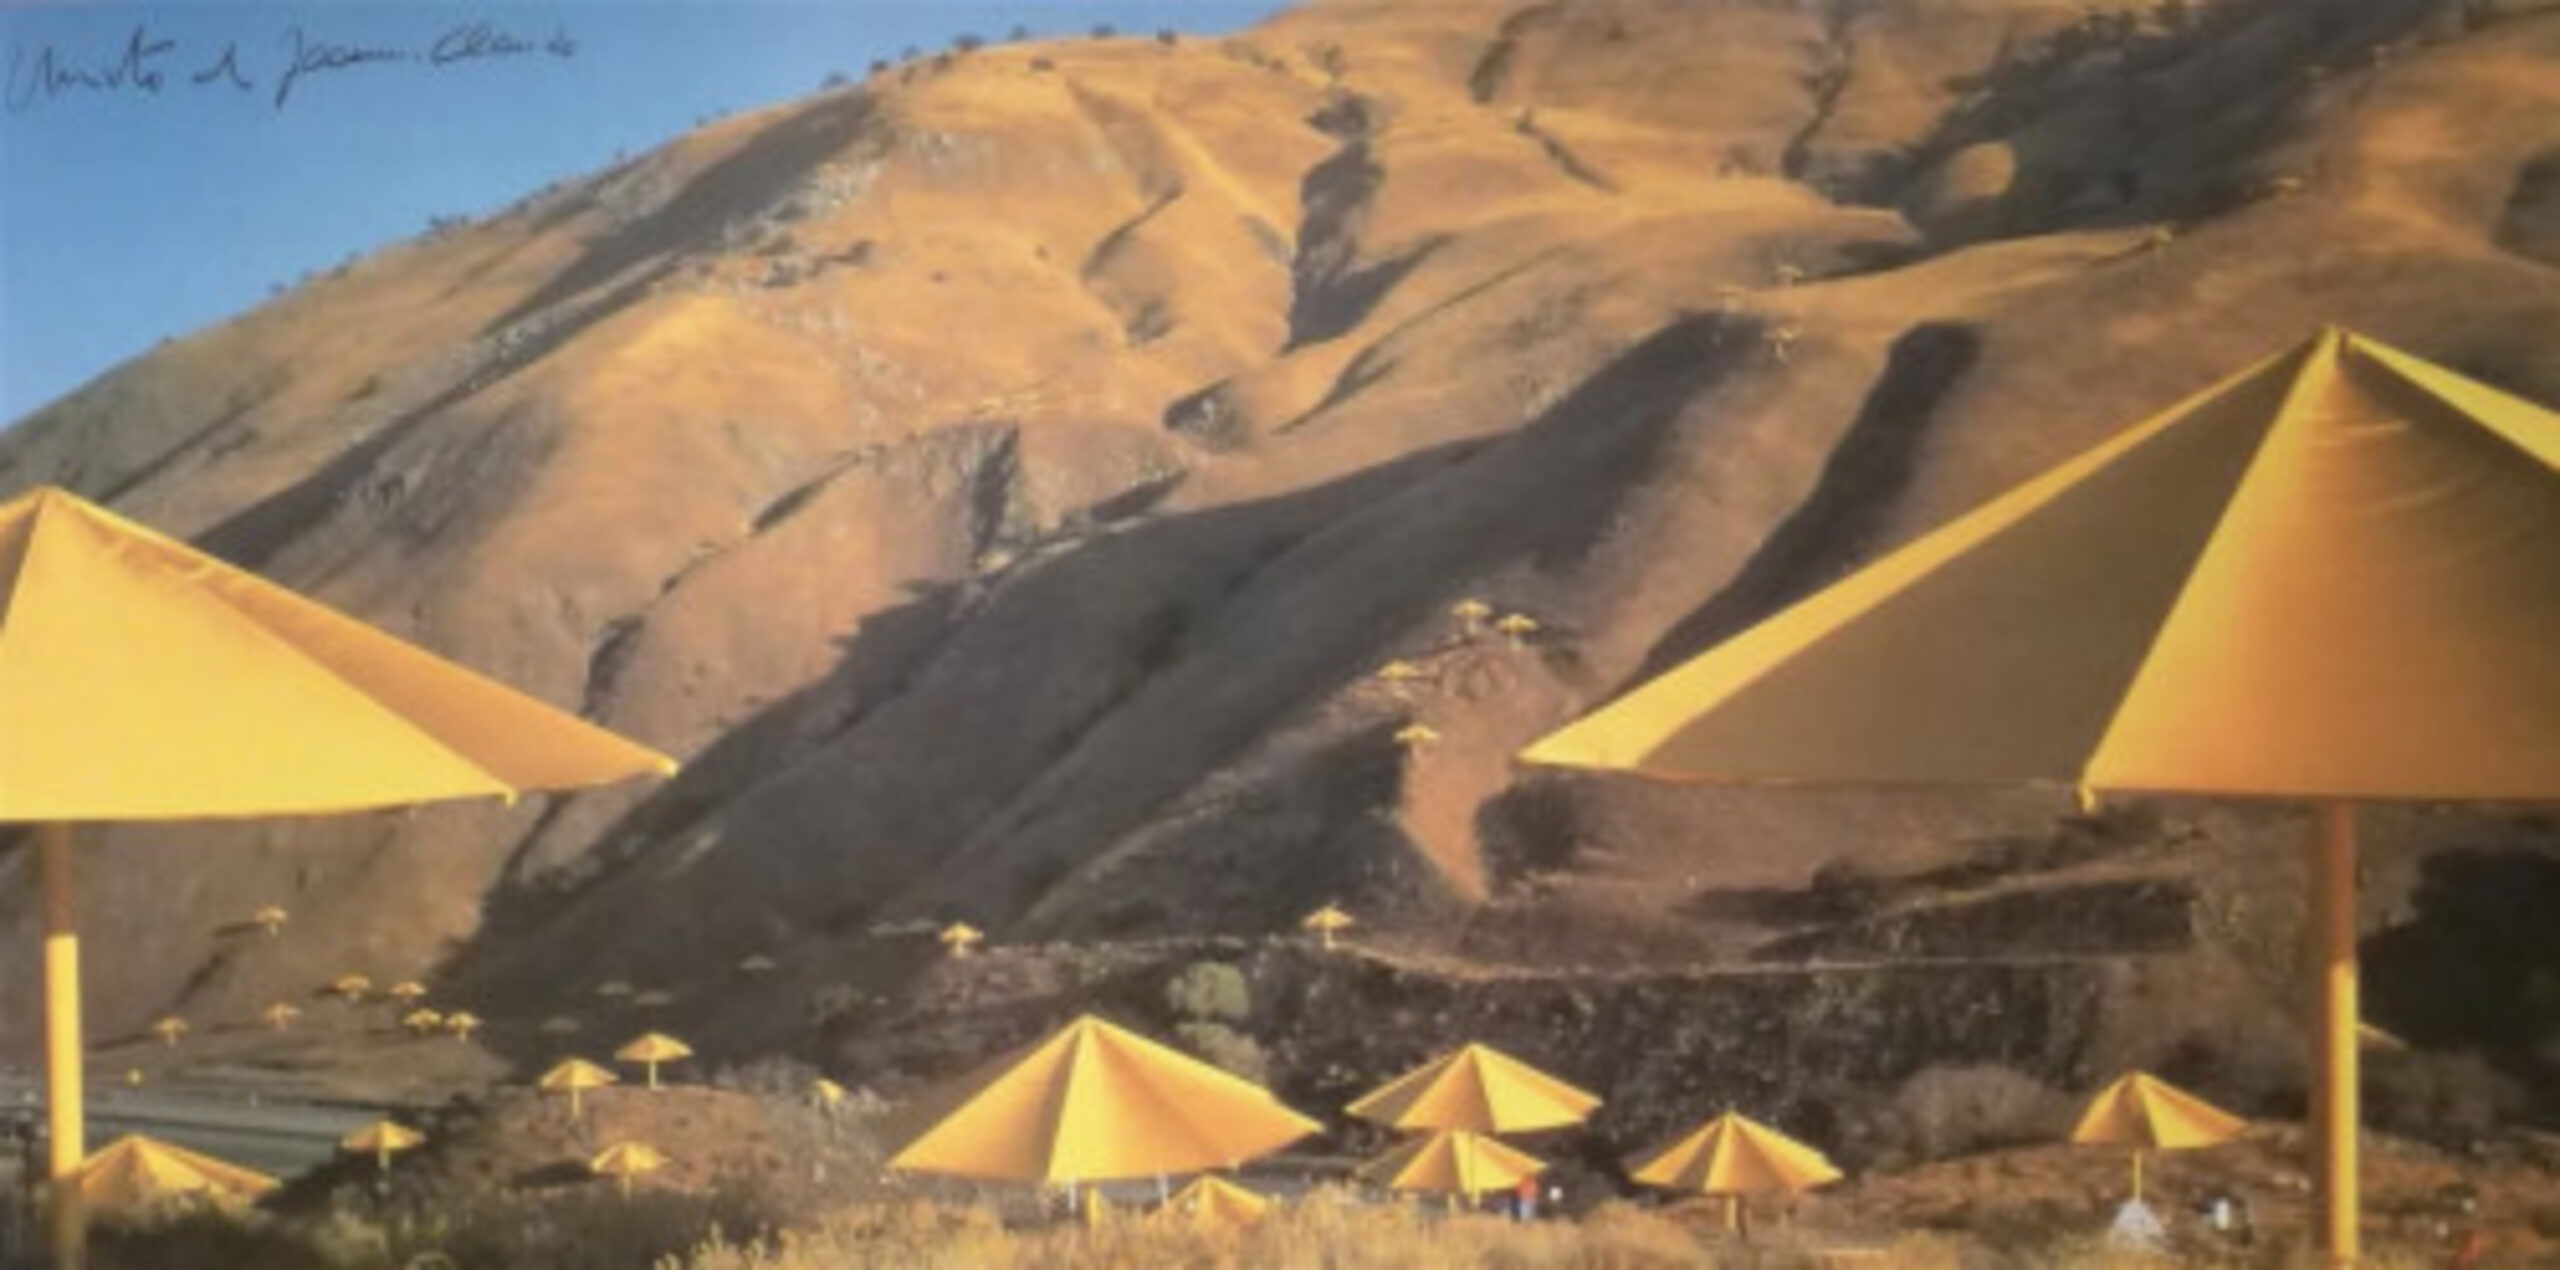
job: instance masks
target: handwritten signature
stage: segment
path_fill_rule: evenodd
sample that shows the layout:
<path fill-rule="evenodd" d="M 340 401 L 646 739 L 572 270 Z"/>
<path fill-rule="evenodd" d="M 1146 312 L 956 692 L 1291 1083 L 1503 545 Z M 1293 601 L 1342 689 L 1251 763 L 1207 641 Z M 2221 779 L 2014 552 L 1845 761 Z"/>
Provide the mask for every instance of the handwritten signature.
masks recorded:
<path fill-rule="evenodd" d="M 4 106 L 14 114 L 75 94 L 160 96 L 169 87 L 206 88 L 227 87 L 242 94 L 260 91 L 260 80 L 252 65 L 272 65 L 271 107 L 281 112 L 305 77 L 369 67 L 410 64 L 432 71 L 472 62 L 519 58 L 571 59 L 579 48 L 564 30 L 556 28 L 546 37 L 529 36 L 486 21 L 468 21 L 448 27 L 428 43 L 412 46 L 348 43 L 317 37 L 298 24 L 284 29 L 275 40 L 277 56 L 268 64 L 243 54 L 238 41 L 225 41 L 218 51 L 185 49 L 174 39 L 154 35 L 145 24 L 136 24 L 116 53 L 84 59 L 48 42 L 30 55 L 25 48 L 11 47 Z"/>

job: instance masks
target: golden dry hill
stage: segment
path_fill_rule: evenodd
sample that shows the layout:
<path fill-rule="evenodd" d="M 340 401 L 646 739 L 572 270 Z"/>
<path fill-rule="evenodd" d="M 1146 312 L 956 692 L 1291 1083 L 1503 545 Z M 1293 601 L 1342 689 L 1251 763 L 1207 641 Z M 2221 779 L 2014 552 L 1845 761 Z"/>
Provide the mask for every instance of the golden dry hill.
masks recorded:
<path fill-rule="evenodd" d="M 99 832 L 89 878 L 95 1029 L 111 1038 L 162 1012 L 237 1019 L 343 972 L 426 976 L 494 1018 L 502 1049 L 614 979 L 671 994 L 666 1015 L 732 1052 L 799 1045 L 909 987 L 952 917 L 1021 941 L 1282 932 L 1328 899 L 1462 971 L 1499 965 L 1926 956 L 2170 957 L 2202 992 L 2133 1003 L 2144 1028 L 2085 1021 L 2054 1070 L 2262 1025 L 2288 962 L 2289 828 L 2264 814 L 2174 809 L 2073 821 L 2048 797 L 1710 794 L 1515 773 L 1511 751 L 1644 673 L 2316 326 L 2340 321 L 2537 400 L 2560 401 L 2560 17 L 2527 0 L 1807 0 L 1320 0 L 1230 39 L 1085 39 L 942 54 L 803 101 L 726 120 L 482 219 L 389 248 L 120 368 L 0 435 L 0 491 L 59 481 L 689 759 L 666 788 L 298 825 Z M 2531 826 L 2410 814 L 2379 831 L 2375 929 L 2440 920 L 2470 887 L 2553 886 L 2549 841 Z M 2526 1063 L 2539 1036 L 2518 981 L 2403 1025 Z M 0 1032 L 30 1040 L 32 958 L 0 971 Z M 225 928 L 270 901 L 294 915 L 273 940 Z M 1 939 L 32 947 L 31 902 L 13 887 Z"/>

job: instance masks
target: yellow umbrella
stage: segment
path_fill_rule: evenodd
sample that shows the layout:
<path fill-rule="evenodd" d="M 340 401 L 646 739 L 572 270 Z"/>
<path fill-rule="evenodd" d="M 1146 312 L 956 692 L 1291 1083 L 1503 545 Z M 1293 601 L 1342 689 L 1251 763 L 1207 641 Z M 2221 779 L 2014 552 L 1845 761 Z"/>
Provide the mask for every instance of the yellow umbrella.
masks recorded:
<path fill-rule="evenodd" d="M 1437 1192 L 1470 1196 L 1514 1189 L 1524 1179 L 1542 1172 L 1546 1164 L 1491 1137 L 1463 1130 L 1439 1130 L 1410 1139 L 1360 1168 L 1360 1177 L 1393 1190 Z"/>
<path fill-rule="evenodd" d="M 633 1181 L 638 1176 L 659 1170 L 670 1161 L 653 1147 L 639 1143 L 619 1143 L 605 1149 L 590 1160 L 588 1166 L 591 1173 L 616 1179 L 621 1194 L 627 1198 L 631 1193 Z"/>
<path fill-rule="evenodd" d="M 842 1107 L 849 1097 L 849 1092 L 839 1083 L 821 1076 L 813 1079 L 809 1087 L 809 1094 L 813 1104 L 823 1111 L 832 1112 Z"/>
<path fill-rule="evenodd" d="M 658 1069 L 661 1064 L 678 1061 L 690 1057 L 693 1052 L 685 1043 L 662 1033 L 651 1032 L 638 1037 L 615 1052 L 615 1058 L 621 1062 L 643 1064 L 646 1070 L 648 1088 L 654 1091 L 660 1088 Z"/>
<path fill-rule="evenodd" d="M 2083 790 L 2281 797 L 2321 808 L 2307 851 L 2319 955 L 2315 999 L 2315 1242 L 2337 1261 L 2357 1255 L 2354 803 L 2374 800 L 2546 802 L 2560 792 L 2560 423 L 2552 413 L 2373 341 L 2335 329 L 2246 370 L 1942 527 L 1529 748 L 1529 763 L 1630 770 L 1672 780 L 1742 783 L 2055 783 Z"/>
<path fill-rule="evenodd" d="M 751 974 L 767 974 L 779 969 L 778 963 L 769 955 L 759 953 L 748 955 L 740 960 L 737 967 L 741 972 Z"/>
<path fill-rule="evenodd" d="M 1206 1227 L 1240 1228 L 1257 1223 L 1268 1214 L 1273 1201 L 1263 1195 L 1213 1174 L 1203 1174 L 1170 1197 L 1154 1214 L 1154 1220 Z"/>
<path fill-rule="evenodd" d="M 537 1086 L 542 1092 L 567 1093 L 572 1119 L 581 1116 L 581 1095 L 586 1090 L 603 1088 L 617 1083 L 619 1078 L 608 1069 L 582 1059 L 570 1058 L 559 1063 L 538 1078 Z"/>
<path fill-rule="evenodd" d="M 1579 1123 L 1601 1104 L 1601 1099 L 1485 1045 L 1471 1043 L 1408 1072 L 1347 1106 L 1347 1113 L 1393 1128 L 1463 1130 L 1480 1134 L 1527 1132 Z"/>
<path fill-rule="evenodd" d="M 937 938 L 946 948 L 952 957 L 957 958 L 969 956 L 976 945 L 984 940 L 983 932 L 964 922 L 955 922 L 942 930 Z"/>
<path fill-rule="evenodd" d="M 141 1135 L 127 1135 L 87 1158 L 78 1174 L 78 1191 L 90 1209 L 121 1210 L 141 1209 L 182 1199 L 202 1200 L 225 1206 L 248 1202 L 278 1188 L 276 1178 Z"/>
<path fill-rule="evenodd" d="M 392 1154 L 413 1149 L 425 1143 L 424 1135 L 387 1119 L 374 1122 L 350 1133 L 340 1140 L 340 1148 L 346 1152 L 373 1155 L 381 1172 L 390 1170 Z"/>
<path fill-rule="evenodd" d="M 38 824 L 37 872 L 43 893 L 50 1177 L 68 1180 L 84 1159 L 77 945 L 70 826 L 83 821 L 154 821 L 346 812 L 458 798 L 510 798 L 529 790 L 580 788 L 674 769 L 670 760 L 68 494 L 42 487 L 0 506 L 0 716 L 0 823 Z M 79 1206 L 57 1205 L 56 1264 L 75 1268 L 84 1258 Z"/>
<path fill-rule="evenodd" d="M 161 1039 L 165 1046 L 175 1047 L 181 1038 L 191 1031 L 191 1025 L 181 1017 L 173 1015 L 162 1017 L 151 1024 L 149 1030 Z"/>
<path fill-rule="evenodd" d="M 271 1004 L 262 1011 L 261 1018 L 277 1032 L 287 1031 L 293 1022 L 297 1020 L 302 1012 L 299 1008 L 287 1002 L 280 1001 Z"/>
<path fill-rule="evenodd" d="M 428 995 L 428 990 L 421 982 L 410 980 L 396 983 L 385 990 L 384 995 L 404 1006 L 413 1005 Z"/>
<path fill-rule="evenodd" d="M 1669 1190 L 1725 1197 L 1728 1229 L 1740 1227 L 1740 1199 L 1753 1194 L 1795 1193 L 1837 1181 L 1843 1175 L 1820 1151 L 1729 1110 L 1632 1165 L 1631 1176 L 1639 1183 Z"/>
<path fill-rule="evenodd" d="M 403 1026 L 413 1033 L 423 1035 L 439 1029 L 444 1025 L 444 1016 L 432 1009 L 422 1008 L 409 1012 L 402 1020 Z"/>
<path fill-rule="evenodd" d="M 359 1001 L 372 990 L 372 982 L 368 977 L 361 974 L 350 973 L 337 977 L 329 986 L 330 992 L 352 1002 Z"/>
<path fill-rule="evenodd" d="M 2189 1093 L 2137 1071 L 2107 1086 L 2090 1102 L 2069 1138 L 2073 1144 L 2126 1146 L 2132 1148 L 2132 1198 L 2143 1199 L 2143 1160 L 2145 1151 L 2200 1148 L 2228 1141 L 2246 1128 L 2245 1122 Z"/>
<path fill-rule="evenodd" d="M 281 906 L 271 904 L 263 906 L 255 911 L 251 920 L 269 937 L 277 936 L 290 917 L 288 912 Z"/>
<path fill-rule="evenodd" d="M 1357 924 L 1352 916 L 1335 905 L 1327 904 L 1302 919 L 1301 925 L 1305 929 L 1316 932 L 1323 947 L 1328 950 L 1335 948 L 1337 934 Z"/>
<path fill-rule="evenodd" d="M 920 1101 L 904 1123 L 929 1123 L 890 1158 L 890 1167 L 905 1171 L 1031 1183 L 1094 1182 L 1228 1168 L 1285 1146 L 1321 1128 L 1251 1082 L 1088 1015 L 1021 1049 L 998 1058 Z"/>
<path fill-rule="evenodd" d="M 446 1015 L 442 1023 L 443 1029 L 458 1038 L 467 1041 L 473 1033 L 483 1025 L 483 1021 L 476 1015 L 466 1010 L 457 1010 Z"/>

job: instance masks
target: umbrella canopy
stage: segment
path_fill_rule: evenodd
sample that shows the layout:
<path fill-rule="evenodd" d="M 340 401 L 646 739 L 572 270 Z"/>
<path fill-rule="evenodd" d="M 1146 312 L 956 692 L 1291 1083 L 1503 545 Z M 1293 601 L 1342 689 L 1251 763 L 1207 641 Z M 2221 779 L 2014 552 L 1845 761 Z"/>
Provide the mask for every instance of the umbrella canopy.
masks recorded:
<path fill-rule="evenodd" d="M 619 1143 L 608 1147 L 588 1161 L 588 1169 L 598 1176 L 629 1178 L 656 1171 L 666 1166 L 669 1161 L 661 1152 L 644 1143 Z"/>
<path fill-rule="evenodd" d="M 2169 1150 L 2205 1147 L 2231 1140 L 2246 1128 L 2245 1122 L 2198 1097 L 2138 1071 L 2107 1085 L 2089 1104 L 2071 1134 L 2070 1142 L 2080 1145 L 2115 1145 L 2151 1150 Z"/>
<path fill-rule="evenodd" d="M 1360 1168 L 1361 1178 L 1393 1190 L 1442 1192 L 1466 1195 L 1512 1190 L 1522 1179 L 1534 1176 L 1545 1169 L 1545 1163 L 1497 1140 L 1464 1130 L 1439 1130 L 1409 1140 Z"/>
<path fill-rule="evenodd" d="M 1204 1174 L 1171 1196 L 1155 1214 L 1156 1220 L 1208 1227 L 1240 1227 L 1252 1225 L 1267 1215 L 1273 1203 L 1268 1197 L 1212 1174 Z"/>
<path fill-rule="evenodd" d="M 1296 1141 L 1321 1128 L 1251 1082 L 1088 1015 L 1025 1047 L 983 1065 L 920 1103 L 916 1119 L 933 1118 L 890 1159 L 890 1167 L 907 1171 L 1035 1183 L 1094 1182 L 1231 1167 Z"/>
<path fill-rule="evenodd" d="M 597 1089 L 618 1083 L 619 1078 L 608 1069 L 580 1058 L 571 1058 L 562 1061 L 538 1077 L 537 1087 L 544 1092 L 567 1092 Z"/>
<path fill-rule="evenodd" d="M 1711 1195 L 1746 1195 L 1799 1192 L 1840 1180 L 1842 1173 L 1818 1150 L 1729 1110 L 1631 1166 L 1631 1176 L 1640 1183 L 1665 1189 Z"/>
<path fill-rule="evenodd" d="M 54 488 L 40 488 L 0 504 L 0 714 L 13 722 L 0 732 L 0 823 L 38 823 L 37 873 L 43 890 L 50 1176 L 72 1177 L 84 1156 L 76 927 L 69 826 L 80 821 L 155 821 L 339 812 L 589 786 L 675 770 L 672 760 Z M 80 1205 L 56 1206 L 55 1261 L 72 1268 L 84 1258 Z"/>
<path fill-rule="evenodd" d="M 423 1134 L 386 1119 L 374 1122 L 351 1132 L 340 1140 L 339 1146 L 344 1152 L 374 1156 L 378 1168 L 388 1171 L 393 1154 L 421 1146 L 426 1141 Z"/>
<path fill-rule="evenodd" d="M 660 1063 L 677 1061 L 691 1056 L 693 1052 L 684 1042 L 662 1033 L 651 1032 L 638 1037 L 616 1051 L 615 1056 L 618 1061 L 634 1063 Z"/>
<path fill-rule="evenodd" d="M 2307 855 L 2314 937 L 2315 1237 L 2335 1261 L 2357 1256 L 2355 803 L 2368 800 L 2545 802 L 2560 798 L 2560 597 L 2560 416 L 2361 336 L 2332 328 L 2179 404 L 1896 551 L 1527 749 L 1524 762 L 1633 771 L 1666 780 L 1842 784 L 2048 782 L 2083 790 L 2279 797 L 2322 807 Z"/>
<path fill-rule="evenodd" d="M 1399 1077 L 1347 1106 L 1348 1113 L 1392 1128 L 1462 1130 L 1482 1134 L 1525 1132 L 1579 1123 L 1601 1104 L 1601 1099 L 1485 1045 L 1470 1043 Z"/>
<path fill-rule="evenodd" d="M 2560 417 L 2365 338 L 2332 329 L 2197 395 L 1899 550 L 1527 749 L 1527 762 L 1628 770 L 1672 780 L 1873 783 L 2055 782 L 2090 789 L 2296 798 L 2542 801 L 2560 794 L 2560 581 Z"/>
<path fill-rule="evenodd" d="M 274 1177 L 141 1135 L 128 1135 L 89 1157 L 81 1167 L 77 1182 L 84 1201 L 94 1209 L 118 1210 L 143 1208 L 180 1199 L 203 1199 L 219 1204 L 245 1203 L 278 1188 Z"/>
<path fill-rule="evenodd" d="M 17 725 L 0 731 L 0 823 L 164 820 L 361 810 L 456 798 L 511 797 L 525 790 L 573 788 L 674 771 L 672 760 L 54 488 L 47 487 L 0 505 L 0 701 Z"/>

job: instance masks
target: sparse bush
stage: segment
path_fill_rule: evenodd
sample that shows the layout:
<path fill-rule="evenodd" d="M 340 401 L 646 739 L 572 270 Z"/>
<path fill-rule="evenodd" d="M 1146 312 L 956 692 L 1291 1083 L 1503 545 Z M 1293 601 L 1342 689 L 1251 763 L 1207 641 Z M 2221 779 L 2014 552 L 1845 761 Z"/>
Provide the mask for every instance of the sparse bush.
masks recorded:
<path fill-rule="evenodd" d="M 1171 47 L 1177 45 L 1180 38 L 1178 32 L 1169 28 L 1157 30 L 1155 37 L 1157 43 L 1164 46 Z"/>
<path fill-rule="evenodd" d="M 1166 986 L 1167 1007 L 1178 1020 L 1240 1022 L 1250 1017 L 1251 1010 L 1250 990 L 1242 973 L 1235 965 L 1219 962 L 1198 962 L 1185 967 Z"/>
<path fill-rule="evenodd" d="M 1218 1067 L 1257 1082 L 1268 1079 L 1267 1055 L 1254 1039 L 1222 1023 L 1194 1021 L 1177 1024 L 1173 1031 L 1184 1047 L 1200 1058 Z"/>
<path fill-rule="evenodd" d="M 2067 1099 L 2040 1082 L 2005 1066 L 1926 1067 L 1905 1081 L 1892 1100 L 1879 1146 L 1897 1147 L 1913 1159 L 1933 1159 L 2026 1142 L 2052 1139 L 2068 1115 Z"/>
<path fill-rule="evenodd" d="M 962 54 L 974 53 L 984 46 L 983 38 L 973 33 L 962 33 L 954 37 L 951 43 L 953 49 Z"/>
<path fill-rule="evenodd" d="M 1091 27 L 1090 32 L 1092 39 L 1110 39 L 1116 37 L 1117 33 L 1116 27 L 1108 23 L 1097 23 Z"/>

